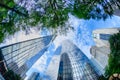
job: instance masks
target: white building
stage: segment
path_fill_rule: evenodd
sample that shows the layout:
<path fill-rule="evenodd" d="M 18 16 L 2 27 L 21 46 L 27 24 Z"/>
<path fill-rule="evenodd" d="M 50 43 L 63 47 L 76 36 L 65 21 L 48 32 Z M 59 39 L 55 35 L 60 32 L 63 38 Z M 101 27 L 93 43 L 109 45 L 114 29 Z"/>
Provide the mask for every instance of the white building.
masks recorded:
<path fill-rule="evenodd" d="M 110 28 L 106 29 L 102 29 L 94 30 L 93 33 L 93 38 L 96 44 L 96 45 L 91 47 L 90 52 L 92 56 L 91 60 L 93 61 L 95 65 L 98 65 L 96 66 L 100 72 L 98 73 L 103 74 L 104 74 L 104 71 L 106 70 L 104 70 L 106 66 L 108 63 L 108 57 L 110 53 L 110 47 L 109 40 L 110 36 L 114 34 L 119 32 L 120 29 L 118 28 Z"/>
<path fill-rule="evenodd" d="M 120 29 L 118 28 L 107 28 L 105 29 L 98 29 L 93 31 L 93 38 L 96 43 L 96 46 L 100 47 L 105 46 L 105 47 L 109 47 L 109 41 L 108 41 L 110 36 L 114 34 L 119 32 Z"/>

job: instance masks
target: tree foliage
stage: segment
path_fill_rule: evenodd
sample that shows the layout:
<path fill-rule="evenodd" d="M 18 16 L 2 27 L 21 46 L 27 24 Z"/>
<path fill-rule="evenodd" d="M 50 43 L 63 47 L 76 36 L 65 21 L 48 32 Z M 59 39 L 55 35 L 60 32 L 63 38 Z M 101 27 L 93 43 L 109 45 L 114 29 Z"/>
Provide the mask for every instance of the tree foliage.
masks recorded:
<path fill-rule="evenodd" d="M 69 19 L 68 14 L 70 13 L 81 19 L 101 19 L 105 20 L 107 17 L 112 16 L 113 13 L 116 8 L 120 8 L 120 1 L 118 0 L 34 0 L 34 2 L 33 4 L 32 3 L 33 1 L 33 0 L 17 0 L 17 2 L 14 2 L 14 0 L 0 0 L 0 42 L 2 42 L 6 36 L 13 35 L 15 32 L 20 30 L 21 29 L 28 31 L 28 29 L 29 31 L 31 26 L 35 26 L 39 24 L 48 28 L 52 28 L 55 29 L 59 27 L 60 27 L 64 28 L 67 20 Z M 33 5 L 31 5 L 28 4 L 32 4 Z M 19 25 L 16 25 L 17 24 Z"/>
<path fill-rule="evenodd" d="M 109 80 L 106 78 L 102 75 L 98 77 L 98 80 Z"/>
<path fill-rule="evenodd" d="M 116 33 L 118 34 L 114 34 L 114 35 L 110 37 L 110 40 L 109 38 L 111 52 L 109 58 L 108 65 L 106 69 L 105 75 L 108 77 L 109 77 L 113 74 L 116 73 L 120 73 L 120 33 Z"/>
<path fill-rule="evenodd" d="M 120 1 L 118 0 L 75 0 L 75 2 L 73 10 L 73 14 L 80 18 L 87 19 L 92 19 L 90 18 L 95 19 L 103 19 L 104 20 L 108 18 L 106 17 L 112 16 L 114 12 L 116 9 L 120 9 Z"/>
<path fill-rule="evenodd" d="M 15 23 L 22 20 L 23 19 L 25 19 L 23 18 L 27 16 L 27 11 L 25 10 L 26 9 L 18 5 L 12 0 L 0 0 L 0 41 L 1 43 L 4 39 L 6 37 L 10 35 L 13 35 L 16 31 L 20 30 L 20 28 L 15 26 Z"/>
<path fill-rule="evenodd" d="M 8 70 L 4 75 L 5 80 L 22 80 L 22 78 L 11 70 Z"/>

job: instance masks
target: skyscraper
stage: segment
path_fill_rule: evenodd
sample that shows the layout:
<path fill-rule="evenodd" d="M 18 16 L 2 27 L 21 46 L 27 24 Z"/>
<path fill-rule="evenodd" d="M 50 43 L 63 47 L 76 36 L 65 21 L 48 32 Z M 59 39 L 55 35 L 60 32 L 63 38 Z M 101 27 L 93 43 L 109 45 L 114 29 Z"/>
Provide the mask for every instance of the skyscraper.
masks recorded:
<path fill-rule="evenodd" d="M 69 58 L 67 54 L 68 53 L 63 53 L 61 56 L 59 68 L 58 79 L 56 80 L 73 80 L 73 76 L 72 71 L 73 73 L 71 63 Z"/>
<path fill-rule="evenodd" d="M 29 78 L 28 80 L 42 80 L 42 78 L 40 78 L 40 73 L 37 72 L 33 72 Z"/>
<path fill-rule="evenodd" d="M 91 60 L 94 64 L 98 70 L 99 75 L 100 75 L 104 74 L 106 65 L 108 64 L 108 56 L 110 53 L 110 47 L 109 40 L 110 36 L 114 34 L 119 32 L 120 29 L 118 28 L 109 28 L 105 29 L 98 29 L 93 31 L 93 38 L 96 44 L 96 45 L 91 47 L 90 52 L 92 56 Z"/>
<path fill-rule="evenodd" d="M 51 35 L 49 36 L 47 36 L 38 38 L 25 41 L 9 45 L 5 46 L 0 48 L 0 61 L 2 61 L 2 63 L 0 65 L 0 73 L 1 71 L 3 76 L 6 70 L 7 71 L 8 69 L 12 70 L 16 73 L 22 75 L 20 76 L 24 78 L 25 76 L 26 71 L 29 69 L 26 64 L 26 60 L 27 61 L 37 54 L 37 53 L 46 47 L 47 47 L 50 42 L 53 38 L 53 36 Z"/>
<path fill-rule="evenodd" d="M 72 41 L 67 40 L 63 42 L 62 45 L 62 50 L 60 60 L 58 74 L 57 80 L 97 80 L 98 76 L 94 69 L 92 64 L 91 63 L 91 62 L 78 47 L 71 42 Z"/>

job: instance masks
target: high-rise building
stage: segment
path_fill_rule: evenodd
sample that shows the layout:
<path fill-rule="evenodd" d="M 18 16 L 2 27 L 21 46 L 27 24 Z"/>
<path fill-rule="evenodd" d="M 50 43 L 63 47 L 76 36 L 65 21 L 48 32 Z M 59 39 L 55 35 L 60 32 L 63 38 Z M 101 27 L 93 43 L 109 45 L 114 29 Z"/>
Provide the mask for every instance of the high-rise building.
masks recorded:
<path fill-rule="evenodd" d="M 94 70 L 94 66 L 92 65 L 90 60 L 85 56 L 87 55 L 83 55 L 85 54 L 75 45 L 70 41 L 68 40 L 64 41 L 62 44 L 62 48 L 60 60 L 58 74 L 57 80 L 97 80 L 98 78 L 97 72 Z"/>
<path fill-rule="evenodd" d="M 73 73 L 71 63 L 67 53 L 63 53 L 61 56 L 59 68 L 59 71 L 57 80 L 73 80 L 73 76 L 72 71 Z"/>
<path fill-rule="evenodd" d="M 110 47 L 109 40 L 110 36 L 114 34 L 119 32 L 120 29 L 118 28 L 109 28 L 107 29 L 102 29 L 94 30 L 93 33 L 93 38 L 96 44 L 96 45 L 91 47 L 90 52 L 92 56 L 91 60 L 94 64 L 98 70 L 99 74 L 100 75 L 104 74 L 106 65 L 108 64 L 108 56 L 110 53 Z"/>
<path fill-rule="evenodd" d="M 36 72 L 33 72 L 29 78 L 28 80 L 42 80 L 41 76 L 40 78 L 40 73 Z"/>
<path fill-rule="evenodd" d="M 20 76 L 24 78 L 25 76 L 26 71 L 29 69 L 26 64 L 26 62 L 38 53 L 43 49 L 48 46 L 48 45 L 51 41 L 53 38 L 53 36 L 51 35 L 49 36 L 47 36 L 38 38 L 25 41 L 16 43 L 14 44 L 8 45 L 0 48 L 0 60 L 2 63 L 0 65 L 0 71 L 2 74 L 3 76 L 6 70 L 7 71 L 8 69 L 12 70 L 16 73 L 22 75 Z"/>

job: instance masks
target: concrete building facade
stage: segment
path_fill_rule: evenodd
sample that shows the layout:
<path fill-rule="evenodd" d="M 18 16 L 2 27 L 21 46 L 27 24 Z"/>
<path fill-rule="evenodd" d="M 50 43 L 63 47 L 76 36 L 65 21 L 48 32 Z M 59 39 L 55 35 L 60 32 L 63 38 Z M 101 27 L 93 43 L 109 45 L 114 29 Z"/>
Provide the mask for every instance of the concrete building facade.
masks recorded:
<path fill-rule="evenodd" d="M 106 65 L 107 67 L 108 61 L 108 57 L 110 53 L 110 47 L 109 40 L 110 36 L 116 34 L 114 33 L 118 33 L 120 29 L 118 28 L 110 28 L 106 29 L 102 29 L 94 30 L 93 33 L 93 38 L 96 44 L 96 45 L 91 47 L 90 52 L 92 56 L 91 61 L 92 59 L 92 61 L 95 65 L 98 70 L 99 74 L 99 75 L 104 74 L 105 70 Z"/>

